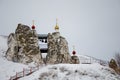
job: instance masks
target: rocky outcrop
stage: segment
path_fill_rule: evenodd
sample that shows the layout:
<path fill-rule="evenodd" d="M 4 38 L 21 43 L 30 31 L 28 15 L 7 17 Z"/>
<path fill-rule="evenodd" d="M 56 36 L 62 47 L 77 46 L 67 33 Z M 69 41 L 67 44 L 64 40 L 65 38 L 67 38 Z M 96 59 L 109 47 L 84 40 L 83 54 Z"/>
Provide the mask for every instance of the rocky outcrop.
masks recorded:
<path fill-rule="evenodd" d="M 120 66 L 119 68 L 115 60 L 116 59 L 111 59 L 109 63 L 109 67 L 113 69 L 113 71 L 114 69 L 116 73 L 120 74 Z"/>
<path fill-rule="evenodd" d="M 7 40 L 8 47 L 8 51 L 7 49 L 6 55 L 7 59 L 11 61 L 17 62 L 17 52 L 18 54 L 17 47 L 16 48 L 17 44 L 16 38 L 14 33 L 11 33 L 8 37 L 8 42 Z"/>
<path fill-rule="evenodd" d="M 73 55 L 72 57 L 71 55 L 71 63 L 74 64 L 79 64 L 80 62 L 78 56 Z"/>
<path fill-rule="evenodd" d="M 38 44 L 38 36 L 35 29 L 33 29 L 31 30 L 29 26 L 20 24 L 18 24 L 17 29 L 16 28 L 15 33 L 11 33 L 8 38 L 8 49 L 6 55 L 7 59 L 11 61 L 18 62 L 26 64 L 33 62 L 39 64 L 44 63 L 42 62 L 50 64 L 65 63 L 72 63 L 70 53 L 69 55 L 68 43 L 65 38 L 61 36 L 59 32 L 55 32 L 51 34 L 49 33 L 48 32 L 47 40 L 48 50 L 47 50 L 48 52 L 46 58 L 45 57 L 44 62 L 40 51 L 40 48 Z"/>
<path fill-rule="evenodd" d="M 113 59 L 111 59 L 109 65 L 109 67 L 114 69 L 118 67 L 116 61 Z"/>
<path fill-rule="evenodd" d="M 18 24 L 18 26 L 15 32 L 16 33 L 11 33 L 8 38 L 8 49 L 6 55 L 7 59 L 13 61 L 22 63 L 26 64 L 29 63 L 34 62 L 38 64 L 43 63 L 42 57 L 40 51 L 38 43 L 38 37 L 36 32 L 37 31 L 33 29 L 32 31 L 29 26 L 20 24 Z"/>
<path fill-rule="evenodd" d="M 49 63 L 55 64 L 56 63 L 70 63 L 71 61 L 70 60 L 70 56 L 68 48 L 68 44 L 65 38 L 59 35 L 61 34 L 59 32 L 55 32 L 51 34 L 49 32 L 48 37 L 48 53 L 46 57 L 46 62 Z"/>

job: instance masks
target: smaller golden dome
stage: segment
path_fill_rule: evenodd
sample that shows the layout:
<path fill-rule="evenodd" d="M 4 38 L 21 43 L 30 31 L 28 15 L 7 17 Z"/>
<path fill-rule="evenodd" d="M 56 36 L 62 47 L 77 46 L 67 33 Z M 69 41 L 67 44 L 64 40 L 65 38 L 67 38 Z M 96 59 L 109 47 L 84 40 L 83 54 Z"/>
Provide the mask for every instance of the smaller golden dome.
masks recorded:
<path fill-rule="evenodd" d="M 55 30 L 59 30 L 59 26 L 57 24 L 55 27 Z"/>
<path fill-rule="evenodd" d="M 58 22 L 57 24 L 57 20 L 56 18 L 56 23 L 55 30 L 58 31 L 59 29 Z"/>

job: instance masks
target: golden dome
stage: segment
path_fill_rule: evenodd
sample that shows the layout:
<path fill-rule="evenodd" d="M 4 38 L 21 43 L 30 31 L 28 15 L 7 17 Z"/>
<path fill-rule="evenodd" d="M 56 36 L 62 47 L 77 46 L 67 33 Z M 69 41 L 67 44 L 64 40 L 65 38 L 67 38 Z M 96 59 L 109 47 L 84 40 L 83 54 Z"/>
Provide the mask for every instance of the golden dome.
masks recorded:
<path fill-rule="evenodd" d="M 58 31 L 59 29 L 58 22 L 57 24 L 57 20 L 56 18 L 56 23 L 55 30 Z"/>
<path fill-rule="evenodd" d="M 59 30 L 59 26 L 57 24 L 55 27 L 55 30 Z"/>

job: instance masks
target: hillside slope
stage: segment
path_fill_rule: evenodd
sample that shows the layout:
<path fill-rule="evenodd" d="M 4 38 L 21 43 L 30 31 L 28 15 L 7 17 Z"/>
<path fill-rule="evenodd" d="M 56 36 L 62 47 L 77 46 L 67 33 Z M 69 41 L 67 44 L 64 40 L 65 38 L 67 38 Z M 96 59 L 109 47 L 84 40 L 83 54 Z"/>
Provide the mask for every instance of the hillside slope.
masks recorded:
<path fill-rule="evenodd" d="M 44 67 L 33 73 L 32 75 L 24 77 L 25 78 L 18 79 L 21 80 L 120 80 L 120 78 L 116 73 L 115 74 L 113 70 L 107 67 L 99 65 L 100 64 L 97 63 L 93 64 L 65 64 L 49 65 Z"/>
<path fill-rule="evenodd" d="M 21 64 L 12 62 L 7 60 L 5 57 L 5 55 L 7 48 L 7 37 L 1 36 L 0 37 L 0 80 L 7 80 L 11 77 L 10 76 L 17 74 L 15 73 L 23 70 L 23 68 L 28 68 L 28 66 L 26 65 Z"/>

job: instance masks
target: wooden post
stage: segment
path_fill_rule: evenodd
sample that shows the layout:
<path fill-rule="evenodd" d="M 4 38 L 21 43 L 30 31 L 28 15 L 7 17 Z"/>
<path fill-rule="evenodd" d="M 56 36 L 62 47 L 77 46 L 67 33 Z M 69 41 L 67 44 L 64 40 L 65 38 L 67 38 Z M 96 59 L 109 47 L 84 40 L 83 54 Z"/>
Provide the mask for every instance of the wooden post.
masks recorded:
<path fill-rule="evenodd" d="M 39 69 L 39 63 L 38 65 L 38 71 Z"/>
<path fill-rule="evenodd" d="M 102 65 L 102 61 L 100 59 L 100 65 Z"/>
<path fill-rule="evenodd" d="M 25 75 L 25 69 L 23 67 L 23 78 Z"/>
<path fill-rule="evenodd" d="M 11 75 L 10 78 L 9 80 L 11 80 Z"/>
<path fill-rule="evenodd" d="M 30 75 L 32 72 L 32 67 L 30 67 Z"/>
<path fill-rule="evenodd" d="M 91 56 L 90 58 L 90 65 L 91 63 Z"/>
<path fill-rule="evenodd" d="M 17 78 L 17 71 L 16 73 L 16 80 Z"/>

